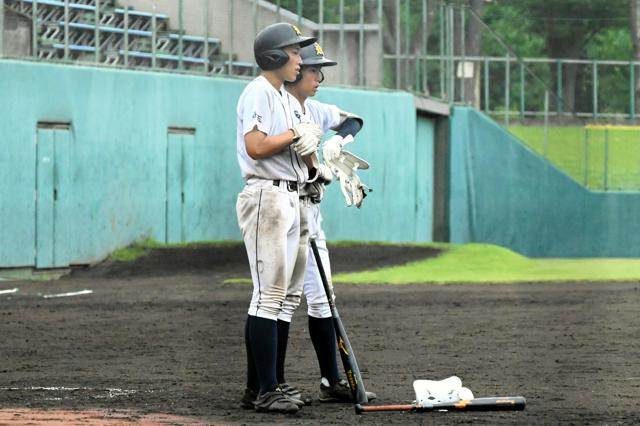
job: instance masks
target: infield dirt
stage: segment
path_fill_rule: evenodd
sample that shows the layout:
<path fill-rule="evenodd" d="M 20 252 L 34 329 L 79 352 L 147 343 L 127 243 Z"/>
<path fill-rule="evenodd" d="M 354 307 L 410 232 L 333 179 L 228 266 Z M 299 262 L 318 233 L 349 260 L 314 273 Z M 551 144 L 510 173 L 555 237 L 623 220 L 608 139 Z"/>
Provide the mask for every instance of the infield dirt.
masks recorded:
<path fill-rule="evenodd" d="M 412 383 L 414 379 L 441 379 L 457 374 L 476 396 L 523 395 L 529 404 L 524 412 L 487 413 L 375 414 L 356 416 L 351 405 L 318 403 L 319 370 L 307 331 L 306 304 L 301 305 L 292 323 L 287 363 L 287 379 L 314 401 L 295 415 L 268 415 L 239 409 L 245 378 L 244 323 L 252 286 L 223 283 L 226 278 L 249 277 L 243 246 L 159 249 L 133 263 L 106 262 L 53 282 L 0 282 L 0 290 L 18 287 L 18 293 L 0 295 L 0 424 L 200 424 L 594 424 L 639 424 L 638 399 L 640 392 L 640 283 L 478 285 L 336 286 L 337 303 L 368 388 L 380 396 L 373 404 L 410 403 L 414 398 Z M 338 247 L 331 251 L 334 272 L 367 269 L 437 255 L 436 250 L 414 247 Z M 44 299 L 41 295 L 88 289 L 94 293 L 73 297 Z"/>

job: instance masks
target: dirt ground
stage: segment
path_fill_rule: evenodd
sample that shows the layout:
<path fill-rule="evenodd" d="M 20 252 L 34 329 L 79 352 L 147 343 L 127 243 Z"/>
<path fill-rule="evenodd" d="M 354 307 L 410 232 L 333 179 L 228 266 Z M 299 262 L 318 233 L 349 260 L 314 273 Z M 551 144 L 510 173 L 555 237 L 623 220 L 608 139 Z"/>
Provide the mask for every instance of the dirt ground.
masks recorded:
<path fill-rule="evenodd" d="M 263 415 L 237 408 L 245 383 L 244 323 L 251 291 L 250 284 L 224 284 L 225 278 L 249 276 L 243 246 L 161 250 L 134 264 L 105 263 L 53 282 L 0 282 L 0 291 L 19 287 L 18 293 L 0 295 L 0 424 L 350 424 L 640 424 L 638 401 L 640 393 L 640 283 L 404 286 L 336 285 L 337 303 L 368 388 L 380 395 L 375 404 L 410 403 L 414 398 L 413 379 L 441 379 L 456 374 L 477 396 L 524 395 L 529 403 L 523 412 L 409 414 L 405 413 L 355 415 L 351 405 L 318 403 L 319 370 L 308 334 L 305 304 L 298 311 L 291 328 L 287 379 L 315 401 L 295 415 Z M 438 254 L 432 250 L 402 247 L 358 247 L 332 249 L 333 271 L 364 269 Z M 43 298 L 47 294 L 86 290 L 94 293 L 64 298 Z"/>

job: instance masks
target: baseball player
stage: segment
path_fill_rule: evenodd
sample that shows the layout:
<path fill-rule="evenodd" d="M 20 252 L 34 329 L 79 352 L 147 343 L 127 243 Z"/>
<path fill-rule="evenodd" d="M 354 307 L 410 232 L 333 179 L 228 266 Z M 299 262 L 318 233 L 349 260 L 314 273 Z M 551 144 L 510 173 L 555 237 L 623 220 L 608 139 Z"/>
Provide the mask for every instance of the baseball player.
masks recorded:
<path fill-rule="evenodd" d="M 323 144 L 323 160 L 332 162 L 339 156 L 346 138 L 355 136 L 362 129 L 363 119 L 353 114 L 340 110 L 337 106 L 319 102 L 308 98 L 315 95 L 324 78 L 322 67 L 337 65 L 337 62 L 325 58 L 323 50 L 317 42 L 301 49 L 302 69 L 294 83 L 285 83 L 287 91 L 297 99 L 292 111 L 298 123 L 312 122 L 319 125 L 324 133 L 331 129 L 337 132 Z M 304 283 L 304 292 L 308 307 L 308 321 L 309 333 L 319 362 L 321 377 L 319 400 L 323 402 L 353 402 L 353 397 L 347 381 L 341 378 L 336 360 L 336 340 L 331 311 L 314 256 L 309 245 L 309 251 Z M 320 203 L 324 195 L 324 186 L 332 181 L 332 173 L 328 166 L 315 162 L 311 167 L 310 180 L 301 190 L 302 199 L 307 211 L 310 238 L 315 238 L 330 287 L 331 277 L 329 257 L 324 231 L 321 226 L 322 218 L 320 210 Z M 376 395 L 371 392 L 366 392 L 369 400 L 375 399 Z"/>
<path fill-rule="evenodd" d="M 345 137 L 356 135 L 362 126 L 363 120 L 353 114 L 342 111 L 334 105 L 330 105 L 306 99 L 315 95 L 324 77 L 321 70 L 322 66 L 333 66 L 338 64 L 325 58 L 321 47 L 317 42 L 301 49 L 302 68 L 294 82 L 285 82 L 286 89 L 294 98 L 292 105 L 292 121 L 297 124 L 316 123 L 321 127 L 323 134 L 330 129 L 336 130 L 337 134 L 324 143 L 323 152 L 325 158 L 332 160 L 339 156 Z M 309 251 L 304 283 L 304 293 L 307 300 L 309 333 L 316 352 L 321 372 L 321 379 L 319 399 L 322 402 L 353 402 L 351 391 L 346 380 L 341 379 L 336 360 L 336 339 L 329 305 L 315 260 L 309 246 Z M 332 172 L 327 166 L 318 162 L 314 152 L 315 161 L 311 156 L 304 158 L 308 165 L 310 172 L 309 180 L 300 190 L 301 203 L 305 208 L 309 223 L 310 236 L 316 240 L 328 278 L 330 279 L 329 257 L 324 233 L 321 227 L 322 218 L 320 212 L 319 204 L 324 194 L 324 185 L 332 181 Z M 284 367 L 287 339 L 279 335 L 278 352 L 277 379 L 286 394 L 299 402 L 302 398 L 300 392 L 285 381 Z M 370 400 L 377 398 L 375 394 L 367 391 L 367 395 Z"/>
<path fill-rule="evenodd" d="M 300 202 L 299 188 L 309 179 L 309 171 L 302 157 L 316 151 L 322 133 L 318 125 L 310 123 L 295 123 L 292 119 L 291 107 L 296 101 L 283 87 L 283 82 L 296 80 L 301 64 L 300 49 L 314 42 L 315 38 L 303 37 L 297 27 L 286 23 L 276 23 L 265 28 L 254 39 L 254 55 L 262 73 L 246 86 L 239 99 L 237 106 L 237 156 L 245 186 L 238 196 L 236 206 L 238 222 L 243 235 L 251 270 L 253 285 L 253 293 L 245 326 L 245 341 L 248 365 L 248 384 L 258 383 L 258 389 L 248 386 L 242 399 L 243 405 L 253 406 L 257 411 L 291 413 L 297 412 L 303 403 L 287 396 L 280 387 L 276 375 L 279 339 L 288 335 L 288 326 L 301 295 L 307 258 L 308 236 L 307 216 Z"/>

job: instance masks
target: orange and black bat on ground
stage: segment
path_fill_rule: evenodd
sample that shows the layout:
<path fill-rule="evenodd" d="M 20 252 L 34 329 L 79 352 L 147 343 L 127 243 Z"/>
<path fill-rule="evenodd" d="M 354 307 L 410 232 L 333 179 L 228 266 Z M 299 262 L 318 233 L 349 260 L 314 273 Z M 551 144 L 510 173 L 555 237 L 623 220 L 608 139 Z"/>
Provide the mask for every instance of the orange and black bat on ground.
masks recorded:
<path fill-rule="evenodd" d="M 426 405 L 415 404 L 395 405 L 363 406 L 360 404 L 356 404 L 355 409 L 357 414 L 376 412 L 403 411 L 410 412 L 424 412 L 447 411 L 455 412 L 472 411 L 519 411 L 524 410 L 526 403 L 525 397 L 519 396 L 512 396 L 510 397 L 491 397 L 477 398 L 469 400 L 461 400 L 456 402 L 442 403 Z"/>
<path fill-rule="evenodd" d="M 337 309 L 334 302 L 333 291 L 329 285 L 315 240 L 311 239 L 310 243 L 316 262 L 329 304 L 333 320 L 336 336 L 338 348 L 343 365 L 346 377 L 356 404 L 366 404 L 368 400 L 361 375 L 358 366 L 354 352 L 351 346 Z"/>

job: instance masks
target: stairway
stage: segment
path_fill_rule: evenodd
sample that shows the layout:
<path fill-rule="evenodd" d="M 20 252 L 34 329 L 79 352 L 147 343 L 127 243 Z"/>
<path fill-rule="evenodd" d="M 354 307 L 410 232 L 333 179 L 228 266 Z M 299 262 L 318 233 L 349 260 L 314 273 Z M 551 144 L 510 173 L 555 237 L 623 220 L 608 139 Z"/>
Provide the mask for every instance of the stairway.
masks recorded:
<path fill-rule="evenodd" d="M 242 75 L 254 75 L 257 71 L 254 64 L 234 61 L 229 62 L 227 55 L 222 53 L 220 38 L 192 36 L 171 29 L 168 16 L 163 14 L 155 14 L 117 7 L 115 0 L 69 0 L 67 11 L 63 0 L 3 0 L 8 8 L 36 21 L 37 57 L 43 60 L 64 60 L 99 63 L 137 68 L 154 68 L 180 70 L 202 73 Z"/>

